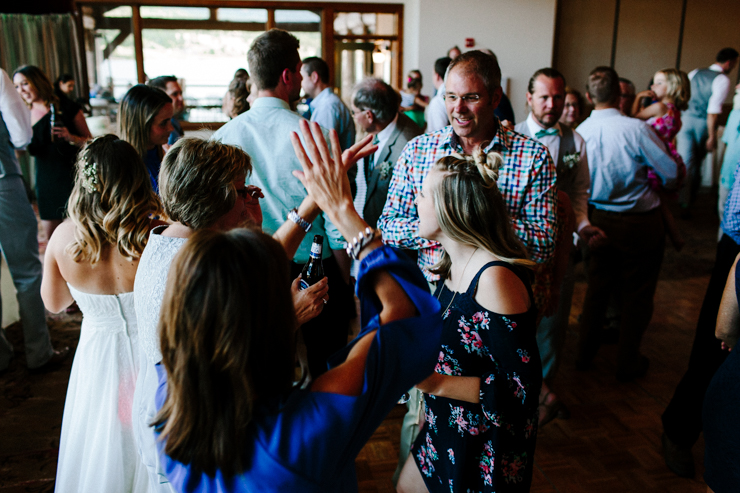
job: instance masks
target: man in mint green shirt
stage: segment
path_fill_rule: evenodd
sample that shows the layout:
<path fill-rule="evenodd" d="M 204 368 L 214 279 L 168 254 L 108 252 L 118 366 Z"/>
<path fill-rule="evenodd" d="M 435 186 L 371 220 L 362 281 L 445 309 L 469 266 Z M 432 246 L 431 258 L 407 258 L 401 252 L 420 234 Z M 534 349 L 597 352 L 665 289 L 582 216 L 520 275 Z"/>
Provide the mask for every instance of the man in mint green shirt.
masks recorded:
<path fill-rule="evenodd" d="M 298 207 L 308 193 L 299 180 L 292 175 L 292 171 L 302 169 L 290 140 L 290 133 L 294 131 L 301 135 L 299 123 L 303 118 L 291 110 L 290 104 L 298 99 L 301 91 L 301 59 L 298 53 L 299 41 L 287 31 L 272 29 L 255 39 L 248 53 L 249 72 L 256 87 L 257 97 L 250 109 L 227 123 L 213 135 L 213 139 L 239 147 L 249 154 L 252 160 L 253 170 L 246 183 L 260 187 L 264 194 L 261 204 L 263 215 L 263 230 L 269 234 L 274 233 L 288 217 L 290 210 Z M 333 254 L 334 249 L 343 254 L 344 239 L 323 213 L 313 221 L 311 228 L 293 257 L 292 274 L 297 276 L 308 259 L 314 235 L 322 235 L 325 239 L 322 256 L 324 269 L 329 282 L 329 301 L 320 315 L 301 327 L 308 352 L 309 369 L 314 378 L 327 370 L 326 361 L 332 354 L 346 345 L 349 321 L 354 315 L 353 291 L 346 283 Z"/>

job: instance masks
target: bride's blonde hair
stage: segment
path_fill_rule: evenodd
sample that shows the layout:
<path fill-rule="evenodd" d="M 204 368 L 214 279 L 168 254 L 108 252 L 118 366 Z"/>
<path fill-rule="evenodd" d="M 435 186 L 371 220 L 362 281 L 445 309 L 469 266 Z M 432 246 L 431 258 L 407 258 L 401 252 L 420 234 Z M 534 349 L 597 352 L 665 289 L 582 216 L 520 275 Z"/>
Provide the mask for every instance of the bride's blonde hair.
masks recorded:
<path fill-rule="evenodd" d="M 501 154 L 494 152 L 484 153 L 485 143 L 470 155 L 454 154 L 439 159 L 433 167 L 444 174 L 438 185 L 432 190 L 436 217 L 441 230 L 454 241 L 475 246 L 492 254 L 506 262 L 532 267 L 535 263 L 527 259 L 528 255 L 527 250 L 516 235 L 504 201 L 497 186 L 499 171 L 504 162 Z M 451 268 L 451 259 L 445 251 L 441 261 L 432 267 L 431 271 L 447 279 Z"/>
<path fill-rule="evenodd" d="M 127 258 L 139 258 L 146 244 L 151 222 L 150 215 L 160 213 L 159 201 L 152 188 L 149 172 L 134 147 L 114 135 L 110 134 L 95 139 L 88 143 L 79 154 L 76 165 L 76 174 L 74 187 L 69 199 L 67 211 L 75 226 L 74 239 L 66 248 L 66 252 L 77 262 L 85 261 L 95 264 L 100 260 L 103 247 L 107 244 L 115 245 L 121 255 Z"/>

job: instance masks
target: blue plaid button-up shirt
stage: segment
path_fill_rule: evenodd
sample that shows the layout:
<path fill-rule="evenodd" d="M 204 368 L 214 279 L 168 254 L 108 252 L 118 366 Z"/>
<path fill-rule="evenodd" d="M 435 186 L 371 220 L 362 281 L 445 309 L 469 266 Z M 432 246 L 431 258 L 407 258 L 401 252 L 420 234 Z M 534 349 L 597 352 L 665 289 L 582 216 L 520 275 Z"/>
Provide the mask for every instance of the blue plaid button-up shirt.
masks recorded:
<path fill-rule="evenodd" d="M 528 250 L 532 259 L 539 263 L 546 261 L 554 252 L 556 233 L 556 171 L 552 160 L 546 148 L 538 142 L 497 124 L 497 131 L 491 142 L 484 150 L 500 152 L 504 159 L 504 163 L 500 171 L 498 184 L 517 234 Z M 417 137 L 407 144 L 395 166 L 384 210 L 378 222 L 378 227 L 382 232 L 384 242 L 400 248 L 419 250 L 418 264 L 428 280 L 434 281 L 440 278 L 427 270 L 441 259 L 443 250 L 439 243 L 418 237 L 419 218 L 414 199 L 421 190 L 424 178 L 438 159 L 456 152 L 463 153 L 462 149 L 451 125 L 440 130 Z"/>
<path fill-rule="evenodd" d="M 740 245 L 740 176 L 737 175 L 740 173 L 740 165 L 737 165 L 734 174 L 734 183 L 726 201 L 721 226 L 722 231 L 733 239 L 736 243 Z"/>

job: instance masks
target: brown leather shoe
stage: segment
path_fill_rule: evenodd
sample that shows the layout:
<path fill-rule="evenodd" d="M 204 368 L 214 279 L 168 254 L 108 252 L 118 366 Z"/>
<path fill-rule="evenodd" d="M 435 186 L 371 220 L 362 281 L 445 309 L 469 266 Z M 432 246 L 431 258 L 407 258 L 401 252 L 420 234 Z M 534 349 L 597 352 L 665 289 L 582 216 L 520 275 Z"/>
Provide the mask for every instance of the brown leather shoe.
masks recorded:
<path fill-rule="evenodd" d="M 60 367 L 62 363 L 66 360 L 70 353 L 70 347 L 65 347 L 59 350 L 54 350 L 52 356 L 46 363 L 39 367 L 30 369 L 29 368 L 29 372 L 33 374 L 40 374 L 45 373 L 56 370 Z"/>

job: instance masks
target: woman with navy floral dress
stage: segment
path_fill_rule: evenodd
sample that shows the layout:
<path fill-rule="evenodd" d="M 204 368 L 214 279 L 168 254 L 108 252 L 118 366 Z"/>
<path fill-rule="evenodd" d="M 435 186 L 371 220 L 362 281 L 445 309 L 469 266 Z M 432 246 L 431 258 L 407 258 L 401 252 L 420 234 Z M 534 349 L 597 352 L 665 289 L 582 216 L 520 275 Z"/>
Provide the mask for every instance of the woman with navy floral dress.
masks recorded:
<path fill-rule="evenodd" d="M 538 417 L 537 410 L 541 381 L 541 364 L 535 338 L 536 314 L 526 268 L 532 266 L 524 247 L 515 235 L 496 181 L 502 160 L 500 154 L 477 151 L 475 156 L 453 155 L 440 159 L 427 177 L 416 201 L 419 214 L 419 236 L 440 242 L 446 251 L 443 260 L 432 270 L 442 277 L 435 294 L 442 307 L 443 328 L 440 352 L 434 374 L 416 386 L 425 393 L 425 421 L 399 479 L 398 492 L 509 492 L 530 491 Z"/>

